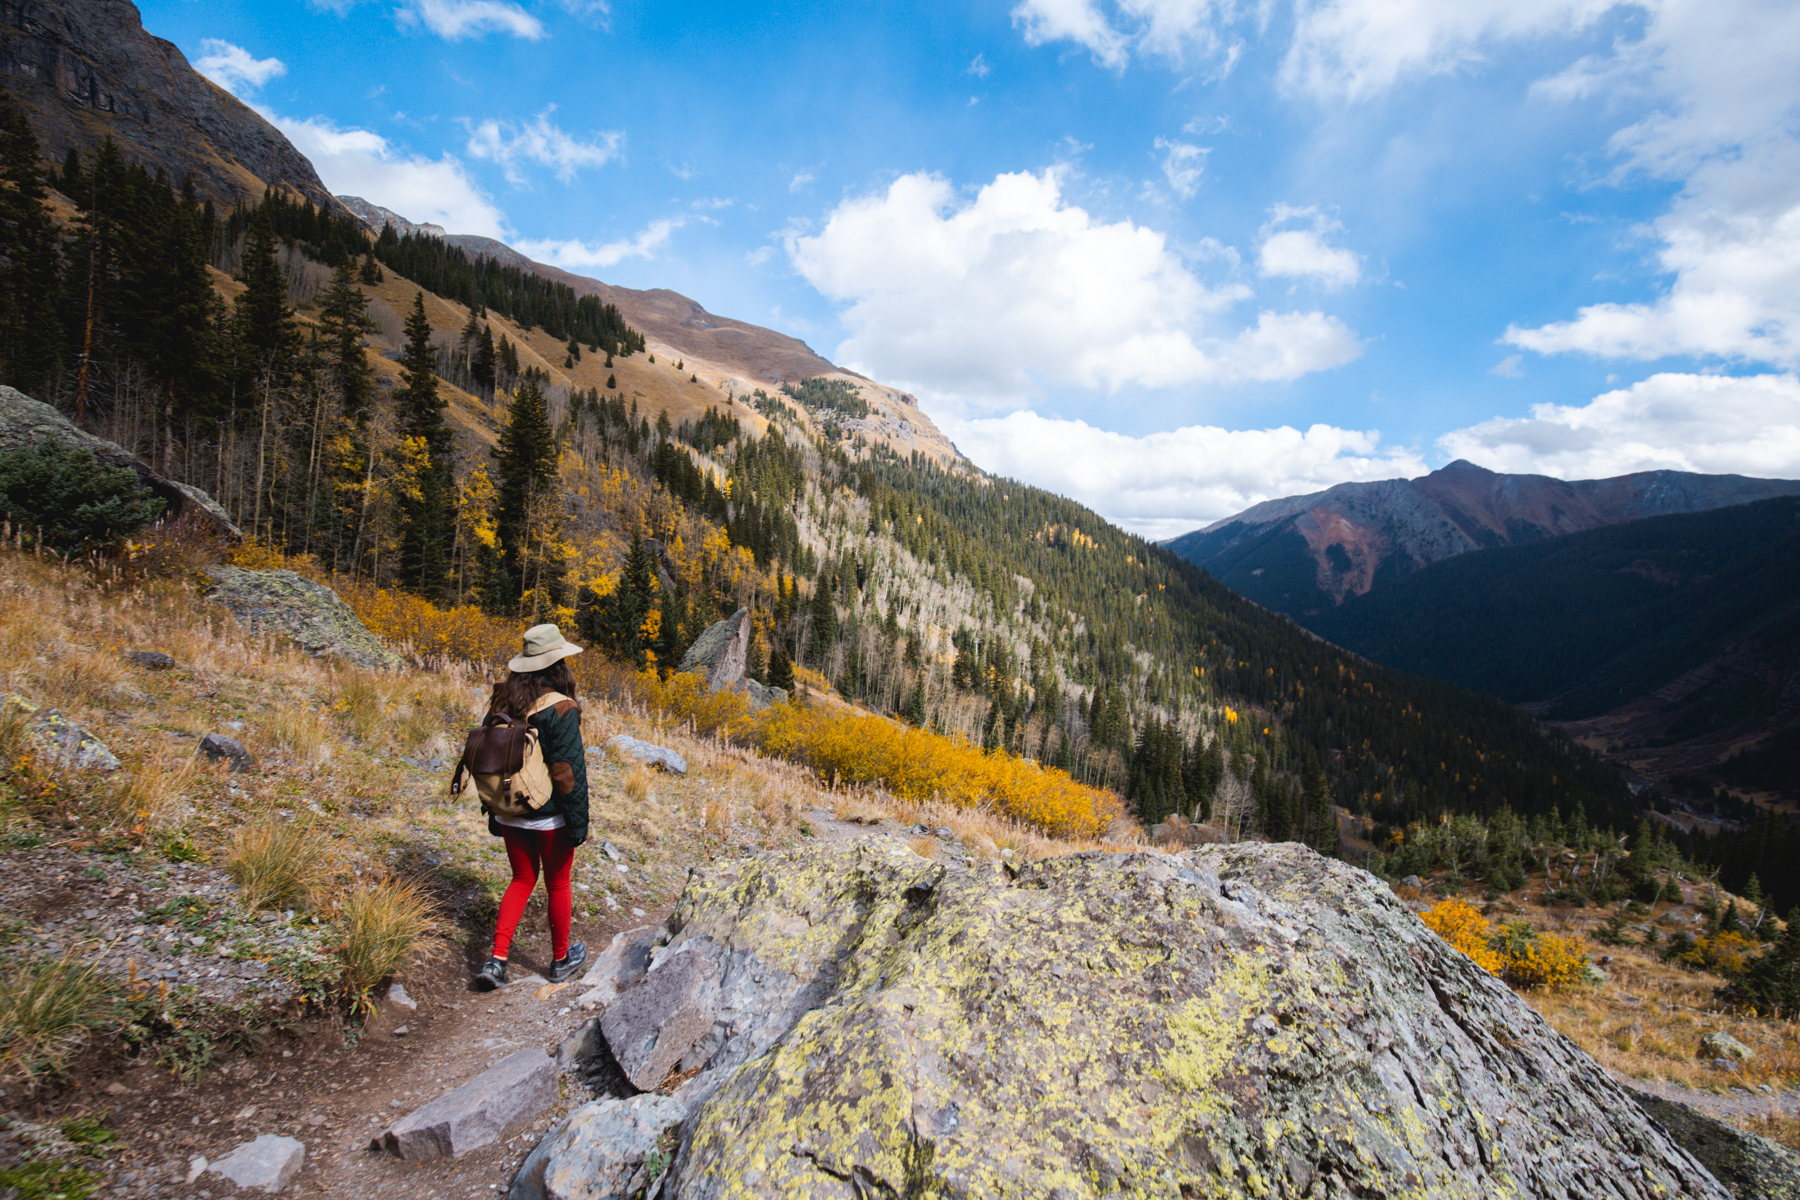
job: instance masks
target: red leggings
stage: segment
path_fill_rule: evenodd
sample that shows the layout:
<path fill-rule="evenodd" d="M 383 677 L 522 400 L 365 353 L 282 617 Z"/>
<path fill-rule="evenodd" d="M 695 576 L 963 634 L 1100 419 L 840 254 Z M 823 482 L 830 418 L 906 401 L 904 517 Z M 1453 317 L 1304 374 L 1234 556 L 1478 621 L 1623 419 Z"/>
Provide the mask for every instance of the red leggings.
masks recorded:
<path fill-rule="evenodd" d="M 494 936 L 493 957 L 504 959 L 508 957 L 512 937 L 534 890 L 540 871 L 544 874 L 554 959 L 561 959 L 568 953 L 572 904 L 571 875 L 574 847 L 570 845 L 563 829 L 529 830 L 501 826 L 513 877 L 501 900 Z"/>

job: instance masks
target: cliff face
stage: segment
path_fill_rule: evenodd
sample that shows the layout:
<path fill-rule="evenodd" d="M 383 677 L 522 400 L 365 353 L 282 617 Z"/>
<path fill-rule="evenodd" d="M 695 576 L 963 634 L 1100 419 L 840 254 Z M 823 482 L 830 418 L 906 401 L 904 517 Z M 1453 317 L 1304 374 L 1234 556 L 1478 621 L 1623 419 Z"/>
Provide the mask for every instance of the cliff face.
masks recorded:
<path fill-rule="evenodd" d="M 80 149 L 85 160 L 109 134 L 127 159 L 161 171 L 173 182 L 191 175 L 200 194 L 223 206 L 260 198 L 266 185 L 300 195 L 322 206 L 337 207 L 309 161 L 261 116 L 194 70 L 176 46 L 145 31 L 137 8 L 127 0 L 0 0 L 0 80 L 23 109 L 45 153 L 59 160 L 71 145 Z"/>

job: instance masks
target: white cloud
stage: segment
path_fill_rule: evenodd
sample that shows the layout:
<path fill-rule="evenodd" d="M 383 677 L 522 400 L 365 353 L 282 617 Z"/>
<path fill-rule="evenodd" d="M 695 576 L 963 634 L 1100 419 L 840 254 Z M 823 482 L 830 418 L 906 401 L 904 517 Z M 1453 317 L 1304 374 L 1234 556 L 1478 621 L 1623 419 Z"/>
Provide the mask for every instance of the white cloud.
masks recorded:
<path fill-rule="evenodd" d="M 1618 0 L 1326 0 L 1322 3 L 1297 5 L 1299 19 L 1281 72 L 1284 85 L 1326 98 L 1363 99 L 1391 87 L 1407 76 L 1451 73 L 1481 61 L 1484 43 L 1570 32 L 1586 27 L 1610 9 L 1625 6 Z"/>
<path fill-rule="evenodd" d="M 1523 376 L 1522 355 L 1514 354 L 1503 359 L 1489 370 L 1489 374 L 1503 378 L 1518 378 Z"/>
<path fill-rule="evenodd" d="M 1346 363 L 1361 353 L 1353 333 L 1334 317 L 1319 313 L 1260 313 L 1254 325 L 1234 332 L 1207 328 L 1252 293 L 1240 283 L 1206 287 L 1168 247 L 1163 233 L 1125 221 L 1105 224 L 1062 199 L 1059 172 L 1003 174 L 964 201 L 942 177 L 920 173 L 901 176 L 884 193 L 840 202 L 817 235 L 788 234 L 785 245 L 796 268 L 822 294 L 847 306 L 840 317 L 851 336 L 836 349 L 837 360 L 914 390 L 981 404 L 1018 404 L 1042 382 L 1104 388 L 1286 380 Z"/>
<path fill-rule="evenodd" d="M 413 0 L 399 12 L 403 21 L 418 21 L 438 36 L 451 40 L 482 37 L 489 33 L 500 33 L 528 40 L 540 40 L 547 34 L 541 22 L 518 5 L 501 0 Z"/>
<path fill-rule="evenodd" d="M 246 49 L 216 38 L 201 39 L 203 54 L 193 65 L 200 73 L 233 94 L 240 94 L 258 89 L 270 80 L 286 73 L 286 64 L 274 57 L 258 60 Z"/>
<path fill-rule="evenodd" d="M 530 258 L 566 269 L 599 268 L 609 267 L 629 258 L 653 259 L 657 250 L 667 243 L 673 231 L 686 224 L 686 217 L 657 219 L 633 237 L 595 245 L 578 239 L 515 240 L 512 245 Z"/>
<path fill-rule="evenodd" d="M 966 420 L 935 418 L 962 451 L 983 468 L 1073 497 L 1127 529 L 1159 540 L 1187 532 L 1269 499 L 1318 491 L 1342 482 L 1417 476 L 1429 468 L 1414 451 L 1381 449 L 1379 433 L 1315 425 L 1303 432 L 1291 427 L 1234 431 L 1212 426 L 1193 426 L 1135 437 L 1089 427 L 1085 422 L 1046 418 L 1034 412 L 1014 412 L 1004 417 Z"/>
<path fill-rule="evenodd" d="M 1684 189 L 1668 211 L 1642 232 L 1658 241 L 1658 265 L 1672 277 L 1667 289 L 1650 301 L 1585 305 L 1570 319 L 1532 328 L 1509 327 L 1507 341 L 1541 353 L 1574 352 L 1647 361 L 1671 355 L 1706 356 L 1792 368 L 1800 364 L 1800 144 L 1794 119 L 1800 111 L 1800 7 L 1747 0 L 1710 6 L 1683 0 L 1656 6 L 1640 40 L 1619 44 L 1611 56 L 1589 58 L 1539 85 L 1539 92 L 1558 99 L 1637 92 L 1656 105 L 1650 115 L 1616 132 L 1609 143 L 1622 174 L 1637 172 L 1684 181 Z"/>
<path fill-rule="evenodd" d="M 986 61 L 983 53 L 978 53 L 970 63 L 965 73 L 981 78 L 986 78 L 991 72 L 991 67 Z"/>
<path fill-rule="evenodd" d="M 1665 373 L 1601 395 L 1583 406 L 1535 405 L 1529 418 L 1497 418 L 1444 435 L 1437 444 L 1446 453 L 1498 471 L 1540 473 L 1567 479 L 1604 478 L 1639 471 L 1663 469 L 1774 478 L 1800 478 L 1800 379 L 1790 374 L 1741 377 Z"/>
<path fill-rule="evenodd" d="M 809 172 L 802 172 L 792 175 L 789 186 L 790 193 L 797 193 L 815 181 L 815 175 Z"/>
<path fill-rule="evenodd" d="M 526 182 L 518 167 L 524 162 L 552 168 L 558 181 L 569 183 L 579 169 L 602 166 L 617 156 L 625 134 L 617 131 L 601 132 L 586 142 L 567 133 L 549 120 L 555 105 L 549 105 L 529 123 L 522 125 L 489 119 L 472 126 L 466 148 L 471 156 L 500 163 L 510 184 L 520 185 Z"/>
<path fill-rule="evenodd" d="M 1191 144 L 1157 137 L 1154 141 L 1154 148 L 1162 153 L 1161 168 L 1171 188 L 1184 199 L 1192 198 L 1198 189 L 1210 150 Z"/>
<path fill-rule="evenodd" d="M 1220 74 L 1229 71 L 1242 49 L 1225 31 L 1240 16 L 1236 0 L 1116 0 L 1110 16 L 1093 0 L 1021 0 L 1011 14 L 1030 46 L 1068 40 L 1088 49 L 1097 63 L 1111 69 L 1123 69 L 1133 52 L 1148 52 L 1184 65 L 1190 58 L 1221 61 Z M 1265 2 L 1245 5 L 1245 11 L 1267 12 Z"/>
<path fill-rule="evenodd" d="M 1277 205 L 1260 233 L 1264 240 L 1259 251 L 1258 268 L 1262 276 L 1313 280 L 1330 290 L 1355 284 L 1360 279 L 1360 264 L 1356 255 L 1347 250 L 1330 246 L 1325 241 L 1326 233 L 1342 228 L 1313 207 L 1301 208 Z M 1281 229 L 1282 224 L 1306 218 L 1311 227 L 1303 229 Z"/>
<path fill-rule="evenodd" d="M 436 161 L 396 151 L 381 135 L 367 130 L 340 127 L 326 118 L 292 119 L 259 109 L 313 164 L 332 194 L 358 195 L 401 214 L 414 222 L 439 224 L 451 232 L 506 239 L 509 235 L 504 215 L 478 187 L 458 160 L 448 154 Z"/>

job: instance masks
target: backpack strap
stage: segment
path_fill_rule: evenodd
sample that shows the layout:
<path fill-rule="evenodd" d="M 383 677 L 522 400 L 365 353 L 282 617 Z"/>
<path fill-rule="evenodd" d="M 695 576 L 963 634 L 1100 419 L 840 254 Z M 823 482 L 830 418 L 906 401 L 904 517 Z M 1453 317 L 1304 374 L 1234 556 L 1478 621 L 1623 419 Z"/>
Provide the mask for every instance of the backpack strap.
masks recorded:
<path fill-rule="evenodd" d="M 568 699 L 568 697 L 556 691 L 551 691 L 541 695 L 524 716 L 527 720 L 539 712 L 560 702 Z"/>
<path fill-rule="evenodd" d="M 464 786 L 463 782 L 466 768 L 467 749 L 463 753 L 459 758 L 454 770 L 450 786 L 450 795 L 459 797 Z"/>

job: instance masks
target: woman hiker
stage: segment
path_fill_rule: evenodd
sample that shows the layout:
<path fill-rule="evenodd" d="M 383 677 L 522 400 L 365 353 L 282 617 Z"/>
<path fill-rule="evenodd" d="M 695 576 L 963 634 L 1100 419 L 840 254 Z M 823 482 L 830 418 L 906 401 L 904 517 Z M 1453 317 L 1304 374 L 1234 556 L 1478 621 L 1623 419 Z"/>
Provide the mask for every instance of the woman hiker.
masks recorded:
<path fill-rule="evenodd" d="M 508 676 L 495 684 L 488 713 L 527 719 L 536 730 L 552 784 L 552 797 L 529 817 L 488 816 L 489 833 L 503 838 L 513 876 L 499 905 L 492 952 L 474 981 L 486 991 L 505 984 L 510 943 L 541 873 L 545 881 L 554 960 L 547 974 L 550 982 L 561 982 L 577 974 L 587 962 L 587 949 L 581 942 L 570 943 L 572 864 L 575 850 L 587 839 L 589 819 L 588 793 L 576 682 L 563 659 L 582 652 L 582 648 L 566 642 L 554 624 L 542 624 L 525 631 L 522 653 L 510 660 Z M 548 692 L 563 696 L 550 705 L 537 707 Z"/>

